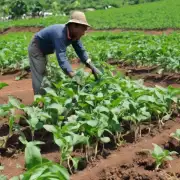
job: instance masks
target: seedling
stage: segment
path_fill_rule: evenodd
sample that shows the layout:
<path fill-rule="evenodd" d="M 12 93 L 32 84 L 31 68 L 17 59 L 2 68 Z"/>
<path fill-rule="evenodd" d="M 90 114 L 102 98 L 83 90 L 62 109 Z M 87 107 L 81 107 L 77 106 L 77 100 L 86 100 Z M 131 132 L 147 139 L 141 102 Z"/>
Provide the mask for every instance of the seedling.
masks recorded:
<path fill-rule="evenodd" d="M 174 154 L 178 154 L 177 152 L 173 151 L 170 152 L 170 151 L 162 149 L 161 147 L 156 144 L 153 143 L 154 149 L 155 150 L 148 150 L 152 156 L 155 160 L 156 166 L 156 170 L 158 170 L 161 165 L 166 161 L 170 161 L 173 160 L 172 156 L 170 156 Z"/>
<path fill-rule="evenodd" d="M 66 169 L 63 167 L 46 159 L 43 159 L 41 155 L 40 150 L 37 146 L 37 145 L 44 144 L 44 142 L 36 141 L 34 141 L 28 142 L 23 135 L 18 139 L 26 146 L 25 151 L 25 163 L 27 170 L 23 175 L 20 175 L 20 179 L 25 179 L 23 180 L 30 179 L 36 179 L 37 177 L 41 179 L 50 179 L 53 177 L 54 180 L 58 180 L 60 179 L 65 180 L 69 180 L 69 175 Z M 14 179 L 19 179 L 18 177 L 14 177 Z"/>
<path fill-rule="evenodd" d="M 170 136 L 174 138 L 180 143 L 180 129 L 177 129 L 175 133 L 171 133 Z"/>
<path fill-rule="evenodd" d="M 61 152 L 60 157 L 60 164 L 61 166 L 63 162 L 67 160 L 67 162 L 69 169 L 72 175 L 72 169 L 70 165 L 70 161 L 71 159 L 76 170 L 79 160 L 79 158 L 73 158 L 71 155 L 72 152 L 75 145 L 80 144 L 87 144 L 88 142 L 88 137 L 86 137 L 83 135 L 76 134 L 72 131 L 77 131 L 78 125 L 72 124 L 68 124 L 61 127 L 50 125 L 44 125 L 44 128 L 48 131 L 53 133 L 55 143 L 59 146 Z"/>

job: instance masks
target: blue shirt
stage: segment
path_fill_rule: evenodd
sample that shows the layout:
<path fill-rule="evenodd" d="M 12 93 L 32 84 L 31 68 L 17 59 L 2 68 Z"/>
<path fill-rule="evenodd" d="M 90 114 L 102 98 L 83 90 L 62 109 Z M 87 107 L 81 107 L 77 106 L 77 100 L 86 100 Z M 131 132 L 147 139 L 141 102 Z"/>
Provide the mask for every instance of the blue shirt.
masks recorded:
<path fill-rule="evenodd" d="M 68 73 L 73 71 L 71 66 L 67 58 L 66 53 L 66 49 L 71 43 L 76 53 L 82 62 L 85 63 L 88 58 L 88 56 L 80 40 L 74 41 L 73 41 L 70 39 L 68 39 L 67 28 L 67 26 L 62 24 L 58 24 L 56 25 L 52 25 L 43 29 L 37 33 L 36 33 L 35 37 L 38 41 L 38 44 L 41 51 L 44 55 L 52 54 L 52 53 L 56 52 L 57 59 L 60 66 L 65 73 Z"/>

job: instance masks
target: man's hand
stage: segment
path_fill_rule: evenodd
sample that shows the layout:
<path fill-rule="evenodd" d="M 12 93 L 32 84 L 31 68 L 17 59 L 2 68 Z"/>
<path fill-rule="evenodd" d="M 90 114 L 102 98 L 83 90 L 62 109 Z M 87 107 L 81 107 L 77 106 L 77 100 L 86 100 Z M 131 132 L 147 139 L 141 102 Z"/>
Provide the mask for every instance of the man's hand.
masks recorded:
<path fill-rule="evenodd" d="M 102 73 L 102 72 L 96 68 L 93 64 L 89 58 L 86 62 L 86 66 L 91 69 L 94 76 L 97 81 L 99 79 L 98 76 L 103 74 Z"/>
<path fill-rule="evenodd" d="M 73 78 L 75 75 L 75 73 L 73 72 L 69 72 L 68 76 L 69 74 L 69 77 Z"/>

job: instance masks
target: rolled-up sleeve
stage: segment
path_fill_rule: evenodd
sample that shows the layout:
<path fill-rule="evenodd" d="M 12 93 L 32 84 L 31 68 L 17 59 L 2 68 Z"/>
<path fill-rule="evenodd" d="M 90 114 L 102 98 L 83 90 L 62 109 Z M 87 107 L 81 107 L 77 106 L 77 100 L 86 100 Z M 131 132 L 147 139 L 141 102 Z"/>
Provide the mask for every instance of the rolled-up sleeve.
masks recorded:
<path fill-rule="evenodd" d="M 87 61 L 88 57 L 88 55 L 84 47 L 83 46 L 82 42 L 80 40 L 72 42 L 72 45 L 76 53 L 82 62 L 85 63 Z"/>
<path fill-rule="evenodd" d="M 56 55 L 59 65 L 63 71 L 67 74 L 68 74 L 68 73 L 73 71 L 71 66 L 66 55 L 66 47 L 64 43 L 63 43 L 64 41 L 59 38 L 58 38 L 54 40 L 54 43 Z"/>

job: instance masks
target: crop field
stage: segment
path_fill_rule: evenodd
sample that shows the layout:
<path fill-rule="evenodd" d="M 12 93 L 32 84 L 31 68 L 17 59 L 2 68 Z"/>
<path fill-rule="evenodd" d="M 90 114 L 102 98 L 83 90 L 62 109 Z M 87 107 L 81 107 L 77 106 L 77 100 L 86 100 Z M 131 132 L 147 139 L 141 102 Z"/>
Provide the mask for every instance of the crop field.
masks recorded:
<path fill-rule="evenodd" d="M 82 40 L 89 54 L 93 61 L 100 62 L 106 62 L 111 61 L 111 63 L 123 64 L 124 66 L 143 67 L 149 67 L 156 66 L 159 71 L 170 72 L 180 72 L 180 48 L 179 44 L 180 38 L 180 33 L 173 33 L 169 35 L 162 35 L 158 36 L 146 35 L 142 33 L 135 32 L 108 33 L 104 32 L 99 33 L 97 32 L 87 34 Z M 23 69 L 29 66 L 27 52 L 27 48 L 30 41 L 33 36 L 33 33 L 24 33 L 10 33 L 7 35 L 2 36 L 0 44 L 0 60 L 1 72 L 10 70 L 15 69 Z M 68 48 L 68 57 L 72 60 L 77 57 L 72 48 Z"/>
<path fill-rule="evenodd" d="M 0 146 L 0 180 L 121 180 L 180 180 L 180 45 L 180 32 L 176 31 L 167 34 L 154 31 L 149 34 L 143 31 L 105 31 L 110 28 L 154 29 L 173 28 L 179 28 L 178 14 L 177 7 L 180 5 L 178 1 L 164 0 L 158 2 L 129 6 L 118 9 L 100 10 L 86 13 L 88 18 L 97 29 L 104 29 L 98 31 L 90 30 L 82 39 L 84 46 L 95 65 L 103 74 L 96 80 L 92 73 L 79 61 L 71 46 L 67 50 L 67 55 L 76 75 L 72 78 L 68 78 L 59 67 L 55 55 L 48 56 L 47 74 L 43 81 L 43 87 L 46 93 L 45 95 L 33 95 L 27 49 L 36 29 L 31 27 L 28 32 L 23 32 L 23 26 L 28 25 L 22 20 L 18 20 L 11 23 L 1 22 L 0 27 L 19 26 L 21 32 L 15 32 L 0 34 Z M 35 19 L 29 20 L 29 26 L 45 26 L 55 23 L 59 23 L 57 17 L 45 19 Z M 127 17 L 120 21 L 115 20 L 122 17 Z M 151 15 L 157 16 L 155 21 Z M 173 19 L 176 13 L 178 19 Z M 63 22 L 68 17 L 64 17 Z M 132 17 L 131 21 L 127 19 Z"/>
<path fill-rule="evenodd" d="M 159 29 L 172 28 L 176 29 L 180 28 L 180 10 L 179 12 L 180 0 L 161 0 L 163 1 L 158 1 L 151 3 L 142 4 L 130 6 L 128 6 L 121 8 L 114 8 L 106 10 L 99 10 L 91 12 L 86 13 L 88 21 L 94 29 L 111 29 L 115 28 L 136 29 Z M 21 26 L 42 26 L 44 27 L 53 24 L 58 24 L 67 22 L 68 18 L 67 16 L 53 16 L 51 17 L 20 20 L 10 21 L 4 22 L 0 22 L 0 27 L 1 31 L 6 28 L 10 27 Z"/>

